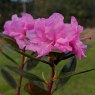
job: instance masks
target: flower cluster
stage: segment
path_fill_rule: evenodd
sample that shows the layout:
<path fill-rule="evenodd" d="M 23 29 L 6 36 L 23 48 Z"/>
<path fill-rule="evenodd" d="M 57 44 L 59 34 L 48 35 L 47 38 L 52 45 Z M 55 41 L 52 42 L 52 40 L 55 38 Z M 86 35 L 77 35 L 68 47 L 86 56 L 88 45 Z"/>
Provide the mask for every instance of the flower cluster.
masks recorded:
<path fill-rule="evenodd" d="M 4 31 L 3 33 L 15 39 L 17 43 L 21 49 L 25 48 L 26 50 L 30 50 L 36 52 L 37 52 L 38 56 L 37 57 L 45 56 L 46 55 L 50 52 L 56 50 L 60 51 L 61 52 L 69 52 L 69 51 L 75 54 L 80 58 L 81 58 L 86 55 L 84 53 L 87 46 L 83 44 L 80 37 L 80 33 L 83 31 L 83 27 L 79 25 L 75 17 L 72 16 L 71 19 L 71 23 L 64 23 L 64 18 L 61 14 L 57 13 L 52 14 L 49 18 L 42 18 L 34 19 L 31 15 L 26 13 L 27 14 L 23 14 L 22 17 L 18 17 L 17 15 L 13 15 L 12 18 L 12 20 L 6 22 L 4 26 Z"/>

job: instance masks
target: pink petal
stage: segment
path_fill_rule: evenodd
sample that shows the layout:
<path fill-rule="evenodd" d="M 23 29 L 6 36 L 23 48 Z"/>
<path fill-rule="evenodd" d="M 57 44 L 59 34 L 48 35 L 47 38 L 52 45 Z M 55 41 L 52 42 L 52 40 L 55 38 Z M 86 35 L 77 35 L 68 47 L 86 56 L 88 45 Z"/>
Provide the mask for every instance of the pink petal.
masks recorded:
<path fill-rule="evenodd" d="M 57 40 L 54 46 L 56 47 L 56 49 L 61 51 L 64 52 L 72 51 L 72 47 L 70 46 L 69 45 L 69 41 L 66 39 L 61 38 Z"/>

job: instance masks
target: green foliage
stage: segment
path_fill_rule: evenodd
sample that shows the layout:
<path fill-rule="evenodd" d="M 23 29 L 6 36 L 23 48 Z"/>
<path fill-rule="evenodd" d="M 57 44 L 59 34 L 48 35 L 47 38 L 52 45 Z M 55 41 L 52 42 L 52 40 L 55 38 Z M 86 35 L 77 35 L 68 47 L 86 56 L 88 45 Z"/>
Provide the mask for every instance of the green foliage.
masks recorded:
<path fill-rule="evenodd" d="M 15 80 L 12 76 L 8 71 L 8 70 L 5 69 L 1 69 L 1 73 L 3 77 L 7 82 L 9 85 L 15 89 L 16 89 L 17 85 Z"/>
<path fill-rule="evenodd" d="M 60 95 L 58 94 L 62 95 L 64 93 L 64 95 L 77 94 L 86 95 L 86 94 L 90 95 L 90 94 L 94 95 L 95 91 L 94 93 L 94 72 L 89 73 L 84 75 L 80 75 L 78 74 L 81 74 L 91 71 L 95 70 L 95 68 L 92 68 L 95 66 L 94 61 L 95 63 L 94 59 L 94 54 L 93 50 L 94 52 L 95 50 L 92 46 L 92 48 L 90 48 L 90 52 L 88 52 L 87 56 L 89 57 L 85 58 L 81 61 L 79 62 L 82 62 L 78 64 L 77 63 L 78 67 L 77 69 L 80 71 L 76 72 L 78 71 L 74 72 L 69 72 L 63 73 L 65 74 L 60 77 L 60 78 L 64 79 L 65 78 L 77 75 L 78 75 L 80 76 L 72 78 L 65 87 L 67 88 L 65 89 L 64 87 L 64 92 L 63 91 L 63 87 L 62 90 L 58 90 L 58 92 L 55 92 L 54 95 Z M 1 77 L 0 78 L 0 88 L 1 86 L 0 91 L 5 93 L 2 93 L 6 95 L 12 95 L 10 94 L 14 95 L 14 93 L 15 91 L 10 89 L 10 87 L 5 83 Z M 40 76 L 41 72 L 46 71 L 46 74 L 48 74 L 50 69 L 49 70 L 48 66 L 41 64 L 40 64 L 33 70 L 32 70 L 33 72 L 31 73 L 35 73 Z M 42 85 L 43 82 L 41 82 L 41 84 L 38 82 L 40 81 L 31 81 L 35 83 L 33 84 L 39 87 L 40 86 L 41 86 L 40 88 L 44 89 L 44 87 L 40 85 Z M 58 72 L 63 65 L 63 61 L 59 64 L 57 64 L 61 66 L 58 68 Z M 5 62 L 9 63 L 4 59 L 2 57 L 3 62 L 1 60 L 1 64 L 3 63 L 3 66 Z M 21 95 L 29 95 L 27 94 L 26 94 L 22 89 Z M 25 78 L 23 81 L 23 85 L 27 82 Z M 93 69 L 89 69 L 85 71 L 86 68 L 91 68 Z M 14 55 L 11 54 L 12 58 Z M 89 60 L 91 60 L 90 63 L 89 62 L 88 64 Z M 18 56 L 16 59 L 18 60 Z M 82 71 L 79 69 L 83 69 Z M 8 64 L 12 65 L 11 63 Z M 16 76 L 15 73 L 14 76 Z M 76 90 L 73 89 L 76 88 Z M 30 81 L 29 78 L 28 80 Z M 0 56 L 2 56 L 1 54 Z M 93 56 L 91 56 L 92 54 Z M 29 72 L 31 72 L 30 70 Z M 84 85 L 81 85 L 82 84 Z"/>
<path fill-rule="evenodd" d="M 56 65 L 62 60 L 65 60 L 75 55 L 70 52 L 66 53 L 53 52 L 50 52 L 49 55 L 49 57 L 51 57 L 53 63 Z"/>
<path fill-rule="evenodd" d="M 69 52 L 65 54 L 66 55 L 62 57 L 61 60 L 65 60 L 71 57 L 75 56 L 75 54 L 73 54 L 70 52 Z"/>
<path fill-rule="evenodd" d="M 39 63 L 39 61 L 31 59 L 28 59 L 26 62 L 26 70 L 30 70 L 35 68 Z"/>
<path fill-rule="evenodd" d="M 25 86 L 25 91 L 26 91 L 31 95 L 51 95 L 49 92 L 43 89 L 32 83 L 28 82 Z"/>
<path fill-rule="evenodd" d="M 29 80 L 30 83 L 35 85 L 45 90 L 46 90 L 46 84 L 42 83 L 44 82 L 39 81 L 35 81 Z"/>
<path fill-rule="evenodd" d="M 1 49 L 0 52 L 9 60 L 13 63 L 15 63 L 17 66 L 18 63 L 13 59 L 11 58 L 13 57 L 11 57 L 3 51 Z"/>
<path fill-rule="evenodd" d="M 65 77 L 64 79 L 64 74 L 68 73 L 69 72 L 74 72 L 76 68 L 77 61 L 75 56 L 73 57 L 71 57 L 71 61 L 70 62 L 65 64 L 62 69 L 59 75 L 57 80 L 56 81 L 56 86 L 57 88 L 55 89 L 59 89 L 59 88 L 64 86 L 68 81 L 70 78 L 71 77 Z M 62 77 L 63 75 L 63 79 Z"/>
<path fill-rule="evenodd" d="M 11 48 L 15 49 L 19 49 L 19 48 L 15 40 L 8 36 L 4 34 L 0 33 L 0 38 L 3 39 L 4 46 L 9 46 Z"/>
<path fill-rule="evenodd" d="M 87 73 L 95 70 L 95 68 L 91 68 L 86 70 L 76 72 L 72 71 L 74 72 L 68 72 L 64 74 L 65 75 L 60 77 L 61 79 L 70 77 L 75 76 L 81 74 Z"/>
<path fill-rule="evenodd" d="M 29 80 L 36 81 L 38 81 L 45 82 L 37 76 L 33 74 L 23 70 L 19 69 L 18 68 L 13 66 L 8 66 L 8 65 L 5 67 L 12 71 L 20 75 Z"/>

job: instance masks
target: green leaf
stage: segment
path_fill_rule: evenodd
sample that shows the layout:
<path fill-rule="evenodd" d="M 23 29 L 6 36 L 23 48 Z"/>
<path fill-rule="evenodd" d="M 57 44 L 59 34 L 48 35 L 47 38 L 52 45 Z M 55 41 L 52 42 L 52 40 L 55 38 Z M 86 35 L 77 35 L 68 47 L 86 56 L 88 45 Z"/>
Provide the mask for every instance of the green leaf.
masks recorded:
<path fill-rule="evenodd" d="M 49 92 L 39 87 L 33 83 L 28 82 L 25 86 L 24 88 L 26 92 L 27 92 L 31 95 L 51 95 Z"/>
<path fill-rule="evenodd" d="M 17 65 L 18 63 L 8 55 L 3 51 L 1 50 L 0 52 L 9 60 Z"/>
<path fill-rule="evenodd" d="M 70 52 L 66 53 L 53 52 L 51 52 L 50 51 L 49 56 L 52 60 L 53 62 L 51 63 L 54 63 L 56 65 L 62 60 L 68 59 L 69 58 L 75 55 Z"/>
<path fill-rule="evenodd" d="M 34 84 L 39 87 L 43 89 L 46 89 L 43 82 L 39 81 L 31 81 L 30 79 L 30 83 L 33 84 Z M 46 85 L 46 84 L 45 83 L 45 85 Z"/>
<path fill-rule="evenodd" d="M 30 70 L 36 67 L 39 63 L 39 61 L 31 59 L 28 59 L 26 62 L 26 70 Z"/>
<path fill-rule="evenodd" d="M 17 85 L 15 80 L 9 72 L 5 69 L 1 69 L 1 73 L 3 77 L 7 82 L 9 85 L 15 89 L 16 89 Z"/>
<path fill-rule="evenodd" d="M 65 54 L 66 55 L 62 57 L 61 60 L 64 60 L 72 57 L 76 55 L 74 54 L 73 54 L 70 52 L 69 52 Z"/>
<path fill-rule="evenodd" d="M 56 83 L 57 89 L 65 85 L 71 77 L 70 76 L 68 77 L 64 77 L 64 73 L 65 74 L 68 72 L 72 72 L 73 71 L 74 72 L 76 68 L 76 65 L 77 61 L 75 56 L 73 57 L 72 57 L 70 62 L 66 64 L 65 64 L 60 73 L 57 80 L 56 79 Z M 62 77 L 63 75 L 63 79 Z"/>
<path fill-rule="evenodd" d="M 36 58 L 24 52 L 19 50 L 14 50 L 19 53 L 20 53 L 20 54 L 25 56 L 33 60 L 35 60 L 39 61 L 43 63 L 49 64 L 47 61 Z"/>
<path fill-rule="evenodd" d="M 62 75 L 60 78 L 64 79 L 62 78 L 72 77 L 78 75 L 87 73 L 95 70 L 95 68 L 91 68 L 91 69 L 84 70 L 75 72 L 74 71 L 65 73 L 63 77 Z"/>
<path fill-rule="evenodd" d="M 11 45 L 9 46 L 17 49 L 19 49 L 19 48 L 15 40 L 8 36 L 4 34 L 0 33 L 0 37 L 8 44 Z"/>
<path fill-rule="evenodd" d="M 36 81 L 38 81 L 45 82 L 37 76 L 31 73 L 25 71 L 17 68 L 18 67 L 10 66 L 6 65 L 8 66 L 5 67 L 12 71 L 20 75 L 29 80 Z"/>

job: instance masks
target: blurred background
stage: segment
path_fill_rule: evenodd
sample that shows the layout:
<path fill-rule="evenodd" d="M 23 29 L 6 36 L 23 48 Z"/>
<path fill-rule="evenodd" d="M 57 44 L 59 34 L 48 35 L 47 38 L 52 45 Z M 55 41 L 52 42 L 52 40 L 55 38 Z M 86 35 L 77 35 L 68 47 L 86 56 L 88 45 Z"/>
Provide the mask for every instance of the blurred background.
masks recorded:
<path fill-rule="evenodd" d="M 0 32 L 3 31 L 3 26 L 6 20 L 11 19 L 12 14 L 16 14 L 20 15 L 24 12 L 26 12 L 32 14 L 34 18 L 43 17 L 49 17 L 52 13 L 57 12 L 58 12 L 64 15 L 66 23 L 70 21 L 70 17 L 73 16 L 77 17 L 79 23 L 85 27 L 85 29 L 83 35 L 87 35 L 92 36 L 92 40 L 85 43 L 90 44 L 91 48 L 90 47 L 88 51 L 86 54 L 87 57 L 82 60 L 78 60 L 77 70 L 81 70 L 88 69 L 94 67 L 95 67 L 95 32 L 94 34 L 95 28 L 94 30 L 95 24 L 95 0 L 0 0 Z M 65 87 L 56 92 L 55 95 L 95 95 L 95 71 L 94 71 L 92 72 L 91 72 L 73 77 L 65 86 Z M 5 95 L 14 95 L 15 90 L 11 89 L 11 88 L 5 81 L 0 74 L 0 92 L 4 94 Z M 46 65 L 40 65 L 42 66 L 37 66 L 36 70 L 31 72 L 38 74 L 40 76 L 42 72 L 45 72 L 46 75 L 50 75 L 48 73 L 49 68 L 48 67 L 46 71 Z M 8 64 L 12 64 L 12 62 L 11 62 L 5 58 L 5 56 L 0 53 L 0 70 L 4 65 Z M 5 51 L 8 55 L 13 57 L 19 64 L 20 62 L 20 55 L 12 51 L 5 50 Z M 58 69 L 62 67 L 62 64 L 58 64 Z M 24 94 L 26 93 L 22 91 L 22 94 L 20 95 L 27 95 L 29 94 Z M 2 41 L 1 38 L 0 41 Z M 62 61 L 61 63 L 63 63 Z M 25 2 L 22 2 L 23 1 Z"/>
<path fill-rule="evenodd" d="M 55 12 L 59 12 L 65 16 L 65 20 L 68 21 L 70 20 L 70 16 L 76 16 L 81 24 L 86 27 L 91 27 L 95 26 L 95 0 L 68 0 L 70 1 L 66 0 L 0 0 L 0 29 L 2 29 L 2 27 L 5 21 L 11 18 L 11 15 L 16 14 L 20 14 L 24 11 L 23 10 L 27 12 L 32 14 L 35 18 L 40 17 L 47 17 L 51 14 Z M 23 3 L 22 1 L 26 2 L 27 3 Z"/>

